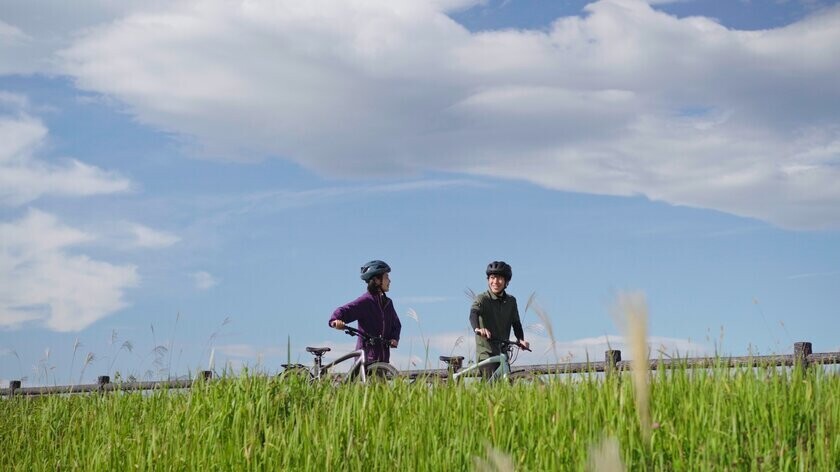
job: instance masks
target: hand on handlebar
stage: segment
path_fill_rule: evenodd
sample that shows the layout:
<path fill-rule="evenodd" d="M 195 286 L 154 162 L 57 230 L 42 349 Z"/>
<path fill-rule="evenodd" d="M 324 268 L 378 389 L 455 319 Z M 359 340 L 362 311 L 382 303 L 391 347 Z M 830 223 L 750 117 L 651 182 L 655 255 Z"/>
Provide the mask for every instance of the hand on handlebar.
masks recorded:
<path fill-rule="evenodd" d="M 363 344 L 370 346 L 386 346 L 397 347 L 398 343 L 398 340 L 392 339 L 387 339 L 381 336 L 372 336 L 363 332 L 356 328 L 349 326 L 341 320 L 334 320 L 331 325 L 335 329 L 343 330 L 347 335 L 359 337 L 363 339 Z"/>
<path fill-rule="evenodd" d="M 519 346 L 524 350 L 529 351 L 530 351 L 530 343 L 527 341 L 523 339 L 522 339 L 518 341 Z"/>

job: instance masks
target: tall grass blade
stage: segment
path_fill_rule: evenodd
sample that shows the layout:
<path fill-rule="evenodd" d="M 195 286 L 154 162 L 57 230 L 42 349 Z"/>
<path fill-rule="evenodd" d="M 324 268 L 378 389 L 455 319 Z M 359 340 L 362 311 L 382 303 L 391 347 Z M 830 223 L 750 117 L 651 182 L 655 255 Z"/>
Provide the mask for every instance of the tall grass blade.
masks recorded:
<path fill-rule="evenodd" d="M 632 358 L 631 362 L 637 414 L 644 441 L 650 442 L 651 427 L 648 374 L 649 366 L 649 352 L 647 340 L 648 309 L 646 299 L 643 293 L 637 292 L 629 292 L 619 294 L 616 308 L 618 316 L 622 321 Z"/>

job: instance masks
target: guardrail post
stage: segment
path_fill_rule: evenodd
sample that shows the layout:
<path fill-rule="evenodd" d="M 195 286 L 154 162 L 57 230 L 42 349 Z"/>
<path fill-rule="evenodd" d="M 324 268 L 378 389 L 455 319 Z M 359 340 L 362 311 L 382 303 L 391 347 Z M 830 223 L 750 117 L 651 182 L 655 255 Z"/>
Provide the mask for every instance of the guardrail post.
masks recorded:
<path fill-rule="evenodd" d="M 812 343 L 808 342 L 796 342 L 794 345 L 794 358 L 795 364 L 801 365 L 804 369 L 808 367 L 808 361 L 807 357 L 812 353 Z"/>
<path fill-rule="evenodd" d="M 110 377 L 106 375 L 102 376 L 97 377 L 97 384 L 99 388 L 100 391 L 104 391 L 106 385 L 110 383 Z"/>
<path fill-rule="evenodd" d="M 9 382 L 9 386 L 10 392 L 9 396 L 14 396 L 15 394 L 15 390 L 22 388 L 21 387 L 21 381 L 19 380 L 12 380 Z"/>
<path fill-rule="evenodd" d="M 605 353 L 605 373 L 610 374 L 617 372 L 617 363 L 621 361 L 621 350 L 606 350 Z"/>

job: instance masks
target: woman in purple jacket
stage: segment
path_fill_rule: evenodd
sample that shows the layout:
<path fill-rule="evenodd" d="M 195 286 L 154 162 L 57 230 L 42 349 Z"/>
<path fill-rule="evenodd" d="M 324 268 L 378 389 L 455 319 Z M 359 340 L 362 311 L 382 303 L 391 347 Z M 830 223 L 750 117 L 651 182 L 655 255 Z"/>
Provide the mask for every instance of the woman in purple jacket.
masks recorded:
<path fill-rule="evenodd" d="M 390 347 L 397 348 L 400 336 L 401 324 L 393 305 L 392 300 L 385 295 L 390 287 L 390 274 L 391 269 L 384 261 L 374 260 L 367 263 L 361 267 L 361 279 L 367 283 L 367 292 L 358 298 L 336 309 L 329 321 L 329 326 L 339 330 L 344 329 L 346 323 L 357 321 L 359 331 L 372 336 L 380 336 L 390 341 L 390 346 L 381 345 L 371 346 L 364 346 L 362 338 L 358 338 L 356 349 L 364 348 L 368 362 L 389 362 L 390 354 Z"/>

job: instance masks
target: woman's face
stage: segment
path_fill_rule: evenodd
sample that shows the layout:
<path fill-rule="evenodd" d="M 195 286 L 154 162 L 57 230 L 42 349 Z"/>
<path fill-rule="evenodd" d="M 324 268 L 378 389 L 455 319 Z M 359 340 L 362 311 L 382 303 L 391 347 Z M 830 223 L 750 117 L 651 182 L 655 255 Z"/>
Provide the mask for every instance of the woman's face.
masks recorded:
<path fill-rule="evenodd" d="M 380 287 L 382 292 L 388 292 L 390 287 L 390 282 L 391 282 L 390 278 L 389 273 L 386 273 L 382 275 L 382 277 Z"/>

